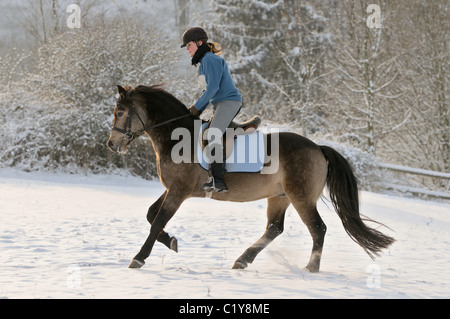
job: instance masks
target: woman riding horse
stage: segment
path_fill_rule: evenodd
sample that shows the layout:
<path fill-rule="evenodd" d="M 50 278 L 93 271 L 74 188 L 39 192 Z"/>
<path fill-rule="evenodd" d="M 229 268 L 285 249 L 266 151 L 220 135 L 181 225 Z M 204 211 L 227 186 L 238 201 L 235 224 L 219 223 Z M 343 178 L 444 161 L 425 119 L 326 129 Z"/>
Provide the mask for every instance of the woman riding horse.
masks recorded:
<path fill-rule="evenodd" d="M 348 235 L 373 258 L 393 243 L 394 239 L 367 225 L 368 218 L 362 219 L 359 210 L 358 181 L 349 162 L 331 147 L 316 144 L 310 140 L 297 134 L 285 132 L 266 133 L 266 149 L 278 148 L 277 154 L 271 154 L 272 158 L 279 163 L 278 168 L 268 174 L 241 172 L 226 174 L 226 181 L 230 188 L 228 192 L 214 192 L 210 194 L 212 199 L 238 202 L 253 201 L 267 197 L 267 225 L 264 234 L 235 261 L 233 268 L 241 269 L 246 268 L 267 245 L 283 232 L 286 208 L 291 204 L 307 227 L 312 237 L 312 251 L 306 269 L 312 272 L 319 271 L 326 227 L 317 210 L 316 204 L 326 184 L 330 194 L 330 199 Z M 128 267 L 135 268 L 142 267 L 150 254 L 156 239 L 174 251 L 178 251 L 177 240 L 164 231 L 165 225 L 175 214 L 184 201 L 192 197 L 204 197 L 208 195 L 202 187 L 209 174 L 195 161 L 173 161 L 173 147 L 179 142 L 172 139 L 173 131 L 181 129 L 189 133 L 192 146 L 195 140 L 195 123 L 199 120 L 189 112 L 186 106 L 169 93 L 156 86 L 151 87 L 141 86 L 134 88 L 118 86 L 119 97 L 114 112 L 114 122 L 107 145 L 111 150 L 122 154 L 126 152 L 131 142 L 145 133 L 151 140 L 156 154 L 156 165 L 159 177 L 166 190 L 161 196 L 148 210 L 147 219 L 151 225 L 150 232 L 143 246 Z"/>
<path fill-rule="evenodd" d="M 198 117 L 211 102 L 213 104 L 214 114 L 207 135 L 207 139 L 210 143 L 215 142 L 210 146 L 215 152 L 214 157 L 210 159 L 211 166 L 212 180 L 203 185 L 203 189 L 208 192 L 227 192 L 228 188 L 224 181 L 225 165 L 225 160 L 224 149 L 222 139 L 213 138 L 214 132 L 220 131 L 220 136 L 224 135 L 226 129 L 240 110 L 242 103 L 242 98 L 231 77 L 228 66 L 224 59 L 218 56 L 220 52 L 213 43 L 208 43 L 208 35 L 201 27 L 194 27 L 187 29 L 183 35 L 183 44 L 180 46 L 186 48 L 192 58 L 192 65 L 196 66 L 200 64 L 198 72 L 199 82 L 206 83 L 203 94 L 194 105 L 190 107 L 190 112 L 194 115 Z"/>

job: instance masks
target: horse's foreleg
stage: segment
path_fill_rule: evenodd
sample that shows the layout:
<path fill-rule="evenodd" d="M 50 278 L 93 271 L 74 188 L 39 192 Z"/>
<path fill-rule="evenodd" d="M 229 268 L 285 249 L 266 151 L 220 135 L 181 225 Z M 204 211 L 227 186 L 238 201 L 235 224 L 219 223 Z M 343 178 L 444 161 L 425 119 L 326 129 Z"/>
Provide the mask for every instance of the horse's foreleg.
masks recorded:
<path fill-rule="evenodd" d="M 148 210 L 147 217 L 148 223 L 152 224 L 156 217 L 166 197 L 167 193 L 167 191 L 165 191 L 157 201 L 153 204 L 152 204 Z M 157 240 L 165 245 L 170 249 L 175 250 L 173 251 L 178 252 L 177 240 L 175 237 L 171 237 L 168 233 L 163 230 L 162 230 L 159 235 L 158 234 Z"/>
<path fill-rule="evenodd" d="M 178 193 L 167 191 L 160 208 L 158 213 L 155 217 L 151 226 L 149 235 L 147 239 L 139 252 L 133 259 L 128 268 L 138 268 L 142 267 L 145 263 L 145 259 L 150 255 L 151 251 L 156 240 L 163 230 L 168 221 L 173 217 L 179 207 L 186 197 L 182 196 Z"/>
<path fill-rule="evenodd" d="M 258 254 L 271 242 L 279 235 L 283 232 L 284 226 L 284 222 L 285 212 L 290 203 L 289 199 L 286 197 L 272 197 L 268 198 L 267 217 L 268 221 L 267 222 L 266 230 L 262 237 L 258 240 L 250 247 L 236 260 L 234 264 L 233 269 L 242 269 L 246 268 L 248 263 L 252 263 Z"/>

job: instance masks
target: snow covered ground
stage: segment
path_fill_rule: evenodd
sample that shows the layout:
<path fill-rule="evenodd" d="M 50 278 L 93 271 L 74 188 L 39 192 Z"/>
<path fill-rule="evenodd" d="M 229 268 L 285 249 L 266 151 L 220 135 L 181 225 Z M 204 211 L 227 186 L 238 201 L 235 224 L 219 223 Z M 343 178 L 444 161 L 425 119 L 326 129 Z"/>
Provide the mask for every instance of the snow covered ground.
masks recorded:
<path fill-rule="evenodd" d="M 191 199 L 185 202 L 165 229 L 179 240 L 179 254 L 158 243 L 142 269 L 127 269 L 129 262 L 141 247 L 148 233 L 148 226 L 145 216 L 148 208 L 164 191 L 158 181 L 151 182 L 129 177 L 62 175 L 50 175 L 38 173 L 23 173 L 7 169 L 0 172 L 0 298 L 301 298 L 450 298 L 450 204 L 394 197 L 366 192 L 362 193 L 362 209 L 364 214 L 389 226 L 392 231 L 382 227 L 382 231 L 395 237 L 397 242 L 374 262 L 347 236 L 336 214 L 330 210 L 331 204 L 320 201 L 319 211 L 328 227 L 320 273 L 312 274 L 302 270 L 309 258 L 311 239 L 306 228 L 292 207 L 288 208 L 284 233 L 279 237 L 245 270 L 231 270 L 234 260 L 264 232 L 266 200 L 246 203 L 219 202 L 206 199 Z"/>

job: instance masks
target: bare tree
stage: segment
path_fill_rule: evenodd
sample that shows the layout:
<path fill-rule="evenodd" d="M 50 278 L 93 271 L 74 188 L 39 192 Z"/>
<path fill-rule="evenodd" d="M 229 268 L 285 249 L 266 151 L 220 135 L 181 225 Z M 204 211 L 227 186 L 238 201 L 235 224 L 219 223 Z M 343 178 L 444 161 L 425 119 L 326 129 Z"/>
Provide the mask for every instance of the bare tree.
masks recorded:
<path fill-rule="evenodd" d="M 44 44 L 47 44 L 50 39 L 68 30 L 65 23 L 68 14 L 66 11 L 67 6 L 72 2 L 76 2 L 81 7 L 81 20 L 87 23 L 89 22 L 88 16 L 90 17 L 94 8 L 102 4 L 106 0 L 80 0 L 76 1 L 60 0 L 27 0 L 21 17 L 19 17 L 18 25 L 23 29 L 25 34 L 29 37 L 32 42 L 34 47 L 38 47 Z"/>
<path fill-rule="evenodd" d="M 175 10 L 176 26 L 181 30 L 185 29 L 189 22 L 190 14 L 190 0 L 174 0 Z"/>
<path fill-rule="evenodd" d="M 381 25 L 373 28 L 368 26 L 367 21 L 370 15 L 367 10 L 372 1 L 363 0 L 357 1 L 340 1 L 337 17 L 341 25 L 337 35 L 332 59 L 336 73 L 335 83 L 333 92 L 335 101 L 339 107 L 338 117 L 342 118 L 342 124 L 347 127 L 339 127 L 341 132 L 347 132 L 344 136 L 354 140 L 371 153 L 375 153 L 377 142 L 377 138 L 386 127 L 385 118 L 387 101 L 400 97 L 399 92 L 392 93 L 395 89 L 395 81 L 398 77 L 397 60 L 397 55 L 389 49 L 389 40 L 391 33 L 388 13 L 390 9 L 386 2 L 379 3 Z"/>
<path fill-rule="evenodd" d="M 385 145 L 389 156 L 402 163 L 424 168 L 441 171 L 450 171 L 450 149 L 449 144 L 450 120 L 450 109 L 448 103 L 449 85 L 448 80 L 450 23 L 448 17 L 449 2 L 444 0 L 437 0 L 429 2 L 413 1 L 401 1 L 395 2 L 400 6 L 396 13 L 394 39 L 391 47 L 402 55 L 399 60 L 401 73 L 398 81 L 401 86 L 402 96 L 393 107 L 407 112 L 408 116 L 403 125 L 392 130 L 388 137 L 390 143 Z"/>

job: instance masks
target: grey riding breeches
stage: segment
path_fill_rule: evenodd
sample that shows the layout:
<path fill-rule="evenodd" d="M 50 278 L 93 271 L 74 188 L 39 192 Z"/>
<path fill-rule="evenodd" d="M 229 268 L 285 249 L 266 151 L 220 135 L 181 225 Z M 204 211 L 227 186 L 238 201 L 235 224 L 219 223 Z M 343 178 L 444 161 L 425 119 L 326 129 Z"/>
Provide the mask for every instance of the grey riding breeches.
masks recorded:
<path fill-rule="evenodd" d="M 214 147 L 218 152 L 214 154 L 220 154 L 223 152 L 222 137 L 225 133 L 228 127 L 241 108 L 242 102 L 238 101 L 228 100 L 217 103 L 213 108 L 214 110 L 214 115 L 211 121 L 207 134 L 207 138 L 210 143 L 210 147 Z M 219 155 L 216 157 L 219 158 Z"/>

